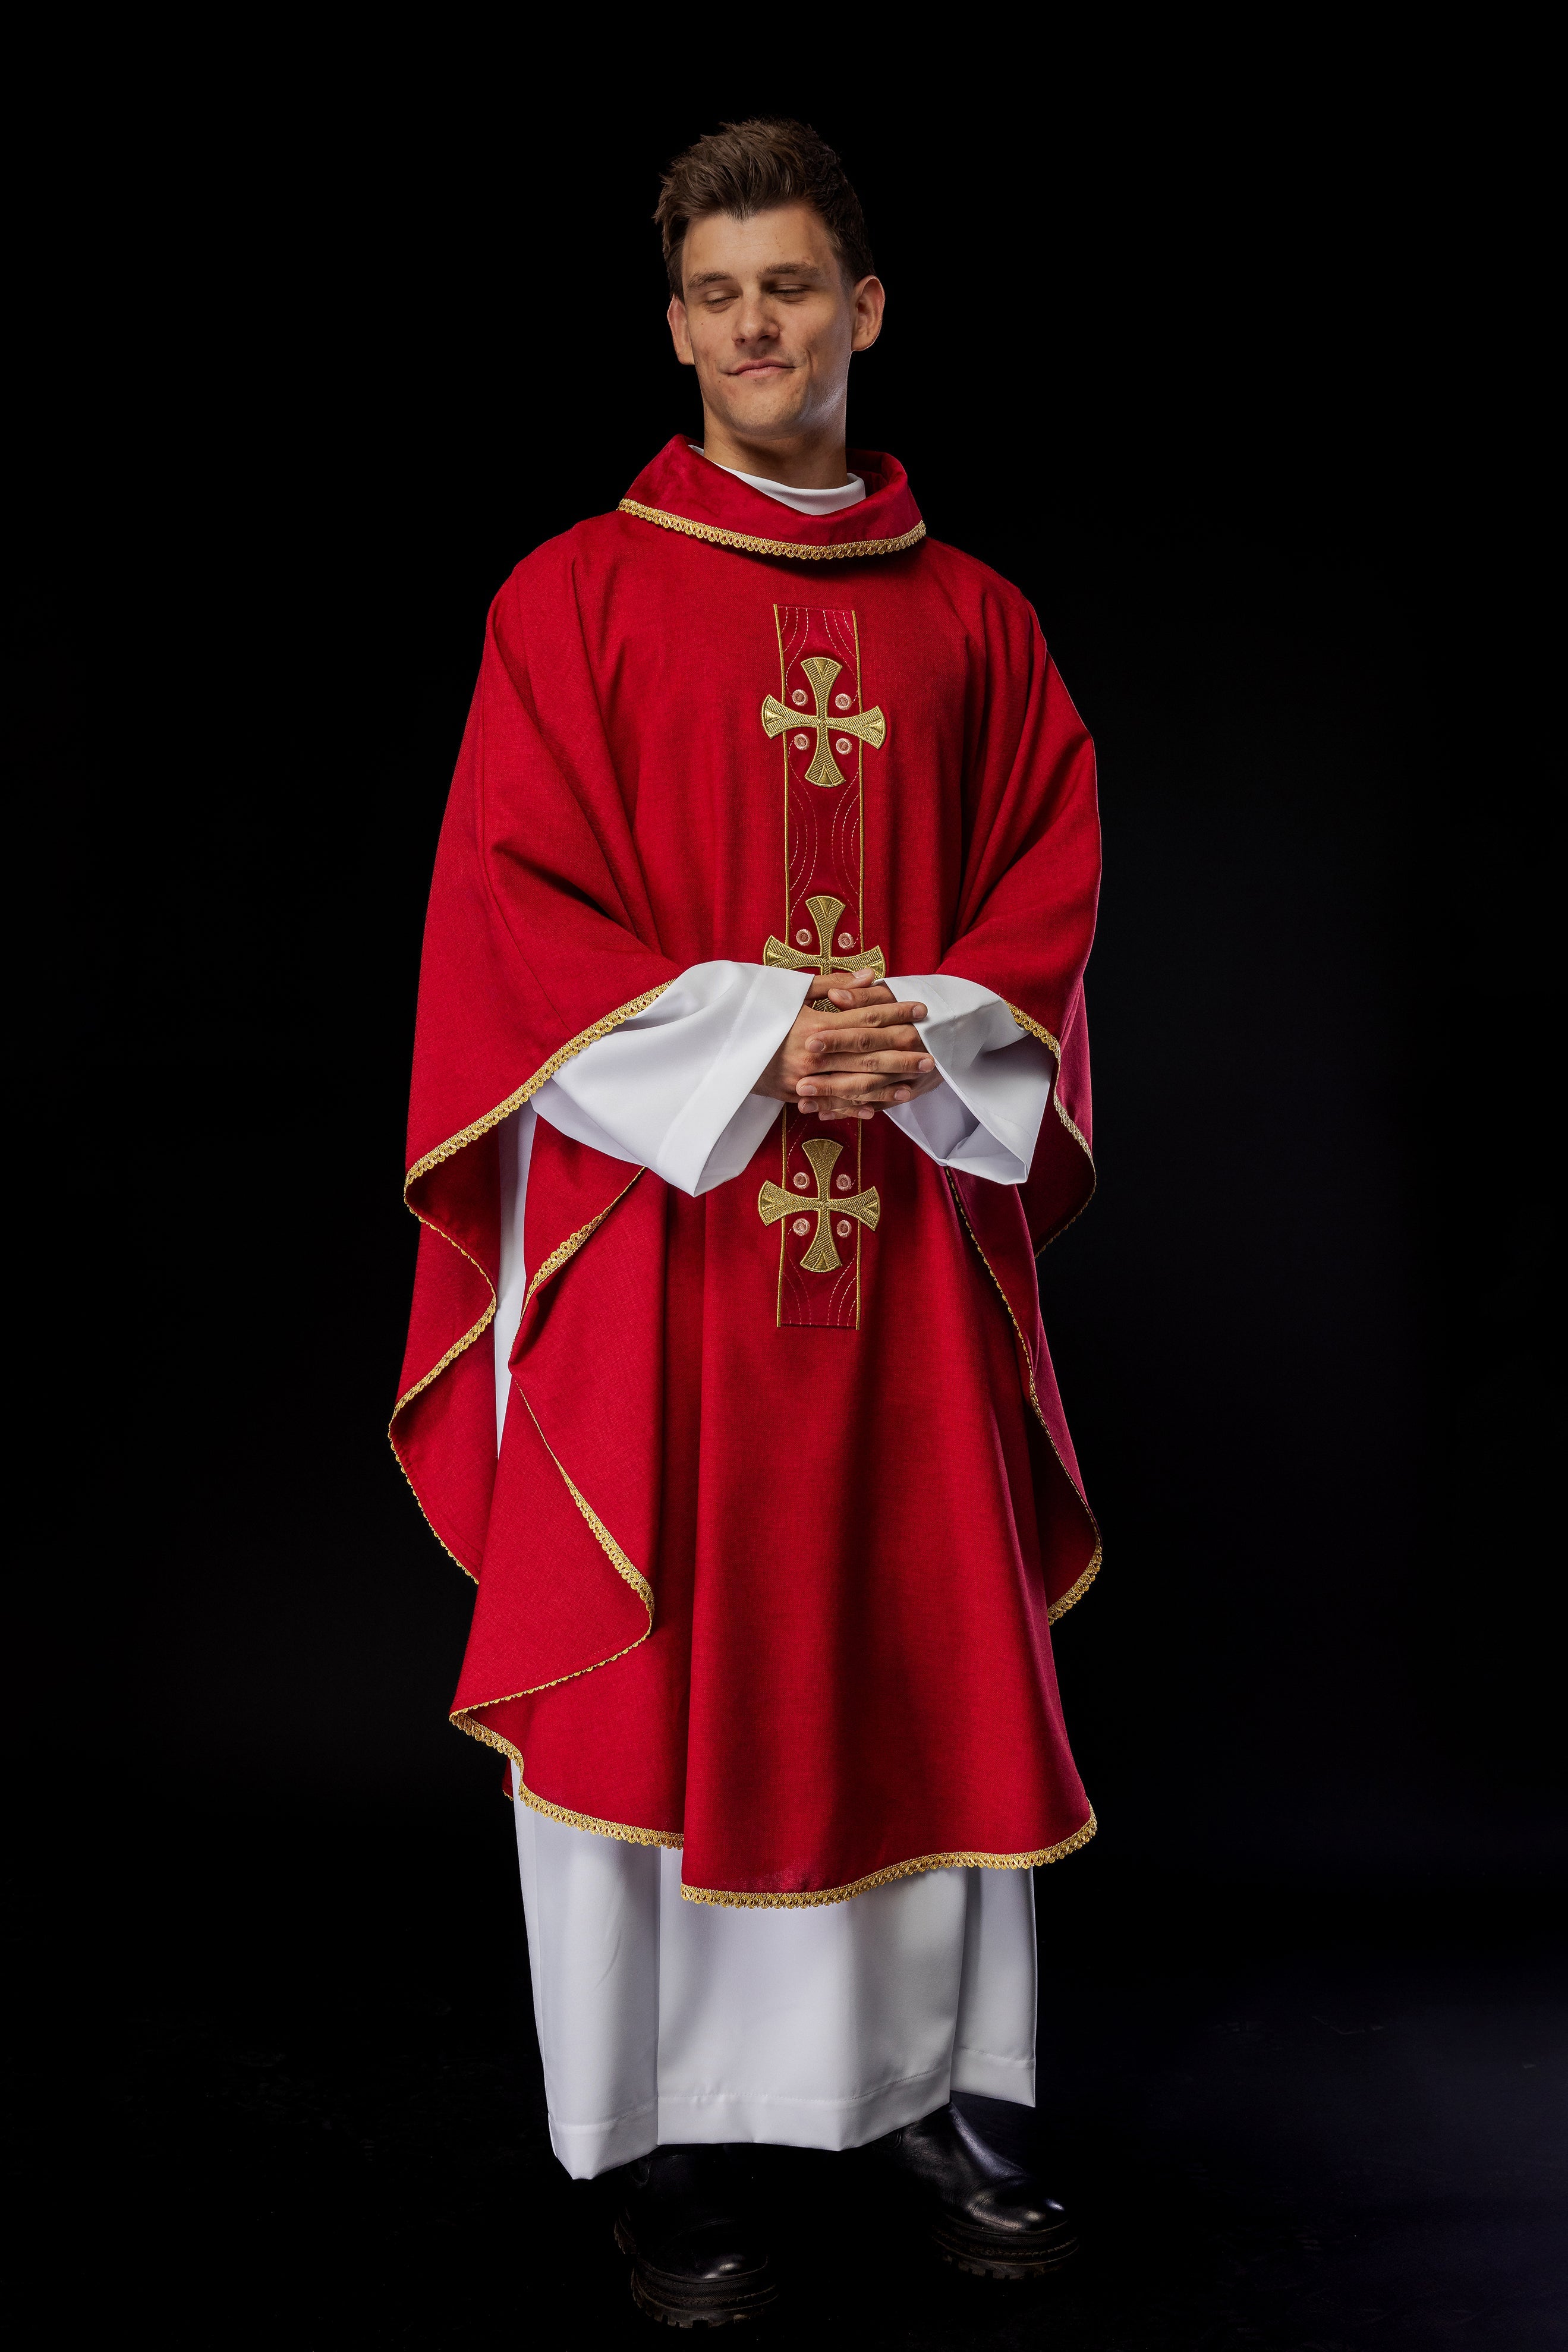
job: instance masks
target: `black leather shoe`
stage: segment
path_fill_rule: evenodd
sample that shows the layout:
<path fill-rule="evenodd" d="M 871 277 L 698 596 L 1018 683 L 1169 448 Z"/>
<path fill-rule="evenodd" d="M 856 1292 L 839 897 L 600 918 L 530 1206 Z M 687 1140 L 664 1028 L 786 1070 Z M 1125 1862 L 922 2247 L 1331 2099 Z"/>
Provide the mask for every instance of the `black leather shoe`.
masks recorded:
<path fill-rule="evenodd" d="M 683 2327 L 721 2326 L 762 2315 L 777 2300 L 778 2287 L 770 2259 L 748 2215 L 744 2184 L 733 2158 L 721 2147 L 664 2147 L 622 2168 L 615 2231 L 616 2242 L 632 2262 L 631 2294 L 641 2310 L 658 2322 Z"/>
<path fill-rule="evenodd" d="M 946 2260 L 967 2272 L 1007 2279 L 1030 2277 L 1058 2268 L 1079 2250 L 1078 2231 L 1058 2201 L 1046 2194 L 1037 2178 L 988 2147 L 971 2124 L 951 2105 L 872 2145 L 875 2157 L 906 2184 L 917 2202 L 927 2233 Z"/>

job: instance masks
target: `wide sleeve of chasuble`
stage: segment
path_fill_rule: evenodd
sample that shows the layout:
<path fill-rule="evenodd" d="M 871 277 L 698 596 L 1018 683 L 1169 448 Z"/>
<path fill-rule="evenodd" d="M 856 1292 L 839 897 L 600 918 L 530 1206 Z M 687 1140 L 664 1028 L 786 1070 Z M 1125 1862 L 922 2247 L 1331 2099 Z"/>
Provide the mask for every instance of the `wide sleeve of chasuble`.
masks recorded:
<path fill-rule="evenodd" d="M 656 1000 L 681 969 L 661 950 L 582 637 L 566 543 L 557 541 L 530 558 L 496 598 L 489 617 L 481 666 L 437 848 L 422 958 L 409 1128 L 406 1196 L 422 1226 L 410 1329 L 393 1431 L 395 1447 L 437 1537 L 475 1576 L 484 1547 L 493 1477 L 493 1404 L 484 1350 L 473 1346 L 493 1315 L 500 1246 L 495 1128 L 574 1055 Z M 561 1205 L 584 1224 L 609 1206 L 631 1173 L 623 1164 L 584 1150 L 575 1167 L 575 1197 Z"/>
<path fill-rule="evenodd" d="M 964 808 L 966 840 L 963 883 L 952 933 L 939 971 L 981 984 L 1004 1001 L 1021 1027 L 1046 1046 L 1058 1066 L 1050 1114 L 1043 1123 L 1023 1198 L 1033 1245 L 1039 1248 L 1082 1210 L 1093 1190 L 1091 1107 L 1084 972 L 1095 929 L 1101 851 L 1093 745 L 1047 652 L 1034 612 L 1011 592 L 985 602 L 987 698 L 977 720 Z"/>

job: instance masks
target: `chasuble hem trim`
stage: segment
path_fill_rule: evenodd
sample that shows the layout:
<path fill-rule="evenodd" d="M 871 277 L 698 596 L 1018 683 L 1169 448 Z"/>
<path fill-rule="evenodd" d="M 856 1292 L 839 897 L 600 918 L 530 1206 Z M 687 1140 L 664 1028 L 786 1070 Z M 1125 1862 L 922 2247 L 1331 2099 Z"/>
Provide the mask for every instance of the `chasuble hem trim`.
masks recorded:
<path fill-rule="evenodd" d="M 944 1851 L 910 1858 L 831 1888 L 776 1892 L 693 1887 L 681 1883 L 682 1899 L 718 1907 L 756 1908 L 823 1906 L 847 1901 L 883 1885 L 941 1868 L 974 1867 L 1000 1870 L 1044 1867 L 1082 1849 L 1098 1833 L 1098 1821 L 1093 1810 L 1077 1831 L 1051 1846 L 1016 1853 L 997 1853 L 966 1849 Z M 514 1795 L 533 1811 L 570 1827 L 639 1845 L 683 1850 L 684 1835 L 598 1818 L 554 1803 L 530 1790 L 523 1780 L 523 1758 L 515 1745 L 465 1713 L 458 1713 L 452 1721 L 511 1760 L 514 1768 Z"/>
<path fill-rule="evenodd" d="M 805 561 L 818 561 L 894 554 L 908 550 L 927 534 L 923 520 L 895 538 L 820 545 L 763 538 L 706 524 L 628 499 L 618 501 L 617 510 L 673 531 L 737 551 Z"/>
<path fill-rule="evenodd" d="M 946 1172 L 949 1189 L 970 1241 L 997 1291 L 1016 1337 L 1026 1371 L 1026 1394 L 1033 1412 L 1047 1438 L 1058 1464 L 1085 1515 L 1095 1538 L 1088 1566 L 1057 1601 L 1047 1606 L 1047 1624 L 1053 1624 L 1082 1598 L 1100 1572 L 1103 1557 L 1101 1536 L 1098 1521 L 1080 1486 L 1065 1462 L 1040 1406 L 1030 1353 L 1008 1296 L 976 1236 L 950 1170 Z"/>
<path fill-rule="evenodd" d="M 886 1884 L 937 1869 L 951 1867 L 977 1867 L 1000 1870 L 1043 1867 L 1083 1848 L 1097 1833 L 1098 1822 L 1092 1810 L 1085 1822 L 1067 1838 L 1049 1847 L 1014 1853 L 999 1853 L 965 1850 L 943 1852 L 911 1858 L 833 1888 L 782 1892 L 754 1892 L 691 1887 L 683 1882 L 680 1890 L 683 1900 L 725 1907 L 755 1908 L 818 1906 L 847 1901 Z"/>
<path fill-rule="evenodd" d="M 556 1804 L 531 1791 L 522 1780 L 523 1760 L 518 1749 L 508 1747 L 515 1764 L 514 1792 L 531 1810 L 570 1827 L 633 1843 L 680 1850 L 685 1843 L 681 1832 L 665 1832 L 629 1824 L 601 1820 Z M 506 1744 L 491 1734 L 491 1744 L 500 1747 Z"/>

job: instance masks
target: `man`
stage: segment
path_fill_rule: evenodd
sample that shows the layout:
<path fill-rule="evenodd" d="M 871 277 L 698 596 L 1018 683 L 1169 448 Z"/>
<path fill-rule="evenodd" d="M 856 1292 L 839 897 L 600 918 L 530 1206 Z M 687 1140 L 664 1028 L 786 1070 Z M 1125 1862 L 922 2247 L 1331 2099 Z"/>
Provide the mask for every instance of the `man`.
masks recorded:
<path fill-rule="evenodd" d="M 1083 992 L 1100 870 L 1092 753 L 1023 598 L 983 566 L 928 539 L 901 467 L 845 447 L 847 374 L 884 313 L 859 205 L 835 154 L 798 123 L 728 125 L 672 165 L 659 203 L 675 349 L 701 390 L 702 443 L 672 439 L 614 512 L 535 551 L 498 596 L 436 867 L 422 978 L 406 1197 L 425 1228 L 395 1445 L 437 1534 L 479 1585 L 454 1719 L 508 1757 L 553 2147 L 579 2178 L 624 2168 L 616 2227 L 645 2311 L 713 2325 L 765 2308 L 776 2288 L 730 2147 L 751 2140 L 872 2152 L 952 2261 L 1011 2277 L 1055 2266 L 1076 2242 L 1063 2209 L 987 2147 L 950 2102 L 964 2088 L 1032 2105 L 1036 1976 L 1031 1869 L 1082 1846 L 1095 1829 L 1063 1732 L 1047 1626 L 1090 1582 L 1100 1559 L 1045 1348 L 1032 1253 L 1083 1207 L 1092 1188 Z"/>

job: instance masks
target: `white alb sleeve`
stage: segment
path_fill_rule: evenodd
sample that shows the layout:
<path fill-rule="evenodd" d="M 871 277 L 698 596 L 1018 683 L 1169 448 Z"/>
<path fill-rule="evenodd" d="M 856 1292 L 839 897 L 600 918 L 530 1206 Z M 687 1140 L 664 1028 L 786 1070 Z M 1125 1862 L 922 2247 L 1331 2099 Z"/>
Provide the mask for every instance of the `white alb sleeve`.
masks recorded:
<path fill-rule="evenodd" d="M 896 998 L 924 1003 L 928 1017 L 915 1025 L 945 1083 L 927 1095 L 887 1110 L 887 1116 L 937 1162 L 1005 1184 L 1020 1185 L 1026 1180 L 1056 1069 L 1048 1050 L 1017 1024 L 1001 998 L 976 983 L 945 974 L 889 977 L 886 983 Z"/>
<path fill-rule="evenodd" d="M 561 1132 L 613 1157 L 648 1168 L 677 1189 L 696 1197 L 742 1172 L 784 1107 L 780 1101 L 752 1095 L 751 1089 L 784 1040 L 805 999 L 810 973 L 717 960 L 690 967 L 648 1007 L 567 1062 L 531 1098 L 536 1113 Z"/>

